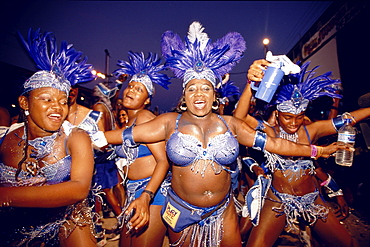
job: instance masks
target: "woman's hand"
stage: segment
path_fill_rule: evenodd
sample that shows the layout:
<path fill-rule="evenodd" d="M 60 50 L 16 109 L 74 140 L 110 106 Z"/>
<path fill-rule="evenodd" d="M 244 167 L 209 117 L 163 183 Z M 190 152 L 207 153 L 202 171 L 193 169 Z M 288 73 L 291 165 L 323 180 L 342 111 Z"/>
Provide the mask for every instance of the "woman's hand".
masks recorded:
<path fill-rule="evenodd" d="M 131 229 L 137 230 L 146 225 L 149 223 L 150 214 L 149 211 L 150 197 L 147 193 L 142 193 L 142 195 L 133 201 L 129 206 L 125 212 L 126 215 L 130 214 L 132 210 L 134 211 L 134 215 L 130 218 L 129 224 L 131 225 Z"/>
<path fill-rule="evenodd" d="M 261 60 L 255 60 L 248 70 L 247 79 L 251 81 L 259 82 L 263 80 L 262 79 L 264 75 L 264 71 L 271 63 L 264 59 L 259 59 Z"/>
<path fill-rule="evenodd" d="M 349 209 L 348 205 L 345 200 L 343 195 L 339 195 L 335 197 L 337 201 L 339 208 L 335 209 L 334 208 L 334 213 L 336 216 L 340 221 L 343 220 L 348 217 L 349 213 Z"/>
<path fill-rule="evenodd" d="M 327 146 L 324 147 L 322 146 L 317 147 L 322 149 L 322 153 L 321 153 L 317 156 L 319 157 L 327 158 L 335 154 L 335 152 L 339 149 L 343 149 L 347 150 L 354 151 L 354 149 L 355 148 L 344 145 L 338 145 L 337 141 Z"/>

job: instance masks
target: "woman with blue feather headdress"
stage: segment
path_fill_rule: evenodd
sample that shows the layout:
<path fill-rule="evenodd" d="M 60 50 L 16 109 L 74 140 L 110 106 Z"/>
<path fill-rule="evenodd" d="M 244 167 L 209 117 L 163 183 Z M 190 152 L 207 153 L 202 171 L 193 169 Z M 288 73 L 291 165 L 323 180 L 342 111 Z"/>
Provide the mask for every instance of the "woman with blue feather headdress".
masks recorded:
<path fill-rule="evenodd" d="M 23 44 L 39 70 L 24 82 L 22 94 L 19 98 L 19 104 L 25 116 L 25 122 L 11 126 L 5 136 L 1 139 L 0 154 L 0 212 L 1 216 L 0 231 L 0 246 L 96 246 L 94 225 L 92 209 L 88 205 L 87 198 L 90 188 L 94 165 L 91 140 L 86 132 L 76 128 L 72 124 L 65 120 L 68 113 L 68 94 L 72 85 L 94 79 L 91 65 L 86 63 L 87 59 L 82 57 L 82 53 L 74 49 L 71 44 L 63 41 L 58 52 L 54 36 L 49 32 L 44 33 L 30 29 L 27 42 L 20 34 Z"/>
<path fill-rule="evenodd" d="M 269 152 L 264 152 L 266 160 L 261 166 L 250 158 L 246 158 L 246 163 L 257 178 L 255 183 L 247 193 L 244 217 L 249 217 L 254 226 L 249 236 L 247 246 L 272 246 L 285 227 L 293 233 L 300 234 L 299 224 L 309 225 L 328 246 L 358 246 L 356 241 L 338 220 L 348 216 L 348 206 L 344 200 L 342 191 L 331 176 L 315 166 L 313 159 L 317 159 L 323 148 L 314 145 L 319 138 L 337 133 L 338 129 L 344 124 L 344 119 L 349 117 L 352 121 L 352 125 L 370 115 L 370 107 L 344 114 L 329 120 L 316 121 L 308 125 L 304 124 L 307 105 L 313 100 L 326 95 L 337 100 L 343 97 L 337 93 L 341 83 L 339 79 L 332 79 L 330 71 L 317 76 L 317 66 L 309 70 L 310 62 L 306 62 L 301 67 L 300 73 L 290 75 L 284 78 L 284 82 L 277 91 L 270 106 L 276 108 L 273 114 L 276 123 L 266 122 L 252 117 L 249 113 L 249 103 L 252 96 L 252 92 L 248 83 L 241 96 L 234 116 L 242 119 L 252 127 L 265 132 L 270 136 L 275 137 L 293 142 L 311 146 L 312 150 L 311 158 L 303 157 L 280 156 Z M 263 75 L 263 70 L 271 64 L 265 60 L 256 60 L 249 68 L 247 77 L 249 81 L 261 82 Z M 339 219 L 334 214 L 319 193 L 320 186 L 324 187 L 330 197 L 336 197 L 337 201 L 340 206 Z M 261 185 L 271 183 L 271 186 L 267 186 L 258 198 L 252 198 L 253 194 L 262 189 Z M 270 182 L 260 182 L 267 179 L 266 173 L 272 178 Z M 253 203 L 257 200 L 263 203 Z"/>
<path fill-rule="evenodd" d="M 165 147 L 164 142 L 155 143 L 141 144 L 134 147 L 128 147 L 125 145 L 116 145 L 115 150 L 118 157 L 116 164 L 123 178 L 126 191 L 126 201 L 124 206 L 123 204 L 122 214 L 118 217 L 121 229 L 120 240 L 120 246 L 142 246 L 161 247 L 163 243 L 166 232 L 166 228 L 160 217 L 160 213 L 171 177 L 167 176 L 169 166 L 165 151 Z M 165 67 L 162 63 L 162 59 L 157 54 L 149 52 L 146 57 L 143 51 L 139 53 L 130 51 L 128 54 L 128 61 L 119 60 L 117 64 L 120 68 L 112 73 L 118 78 L 125 76 L 130 77 L 127 87 L 123 90 L 122 99 L 122 104 L 128 116 L 126 127 L 138 125 L 148 122 L 156 117 L 149 109 L 150 104 L 155 94 L 155 84 L 167 89 L 171 79 L 164 73 Z M 120 144 L 122 144 L 122 133 L 120 135 Z"/>
<path fill-rule="evenodd" d="M 148 122 L 125 129 L 105 132 L 108 142 L 121 143 L 128 147 L 134 147 L 141 143 L 165 142 L 167 155 L 172 164 L 171 169 L 172 176 L 171 185 L 168 189 L 161 213 L 162 218 L 167 226 L 170 244 L 174 246 L 241 246 L 241 241 L 237 215 L 231 190 L 231 176 L 235 172 L 231 166 L 238 157 L 240 144 L 285 155 L 299 155 L 310 156 L 311 150 L 309 146 L 300 145 L 276 138 L 267 137 L 264 133 L 254 131 L 245 122 L 232 116 L 221 116 L 215 113 L 218 109 L 219 104 L 216 96 L 216 89 L 217 85 L 225 74 L 230 72 L 243 56 L 246 47 L 244 38 L 238 32 L 231 32 L 212 43 L 200 22 L 192 22 L 184 42 L 177 34 L 167 30 L 162 36 L 162 53 L 166 60 L 165 64 L 183 84 L 183 93 L 178 109 L 182 113 L 172 112 L 162 114 Z M 338 149 L 334 144 L 324 148 L 322 155 L 326 157 Z M 138 214 L 136 220 L 141 221 L 148 216 Z"/>

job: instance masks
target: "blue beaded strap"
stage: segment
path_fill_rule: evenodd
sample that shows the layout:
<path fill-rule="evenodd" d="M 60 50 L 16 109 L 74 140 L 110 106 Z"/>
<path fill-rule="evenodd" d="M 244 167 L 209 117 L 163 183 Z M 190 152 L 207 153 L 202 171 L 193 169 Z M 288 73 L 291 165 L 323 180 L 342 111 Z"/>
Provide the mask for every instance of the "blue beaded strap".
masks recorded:
<path fill-rule="evenodd" d="M 257 129 L 255 136 L 252 148 L 260 151 L 264 151 L 265 149 L 267 134 L 258 130 Z"/>
<path fill-rule="evenodd" d="M 134 141 L 132 133 L 133 129 L 133 126 L 131 126 L 127 128 L 122 132 L 122 135 L 123 145 L 127 145 L 126 146 L 131 148 L 136 147 L 139 145 Z"/>
<path fill-rule="evenodd" d="M 332 119 L 332 122 L 333 126 L 336 130 L 338 133 L 338 131 L 344 124 L 344 120 L 341 114 L 340 116 L 338 116 Z"/>

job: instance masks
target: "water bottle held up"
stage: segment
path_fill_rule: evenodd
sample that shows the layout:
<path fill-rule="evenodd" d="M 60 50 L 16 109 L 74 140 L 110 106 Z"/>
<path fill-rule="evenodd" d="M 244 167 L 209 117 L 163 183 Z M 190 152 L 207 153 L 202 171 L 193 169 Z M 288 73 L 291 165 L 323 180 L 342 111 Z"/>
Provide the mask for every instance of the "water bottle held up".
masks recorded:
<path fill-rule="evenodd" d="M 261 82 L 257 88 L 253 81 L 251 84 L 252 89 L 256 91 L 255 97 L 269 103 L 274 95 L 284 75 L 300 73 L 300 67 L 292 62 L 286 55 L 277 55 L 273 56 L 271 51 L 268 51 L 266 55 L 266 61 L 272 62 L 265 71 L 264 76 Z"/>
<path fill-rule="evenodd" d="M 355 140 L 356 132 L 355 128 L 350 125 L 351 121 L 350 119 L 346 119 L 344 120 L 345 124 L 339 129 L 338 134 L 338 144 L 341 145 L 345 145 L 353 148 L 355 143 Z M 335 160 L 336 164 L 343 166 L 352 166 L 354 151 L 348 150 L 340 149 L 336 151 Z"/>

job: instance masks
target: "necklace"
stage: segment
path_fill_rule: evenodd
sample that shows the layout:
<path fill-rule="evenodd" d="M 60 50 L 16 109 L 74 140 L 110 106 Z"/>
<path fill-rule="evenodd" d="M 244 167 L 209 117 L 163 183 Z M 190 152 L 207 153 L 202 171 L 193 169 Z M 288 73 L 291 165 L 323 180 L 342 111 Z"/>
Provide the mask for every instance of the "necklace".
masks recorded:
<path fill-rule="evenodd" d="M 280 131 L 278 135 L 278 137 L 283 139 L 291 141 L 297 143 L 298 141 L 298 133 L 296 132 L 292 134 L 290 134 L 284 131 L 284 130 L 280 125 L 279 127 Z"/>
<path fill-rule="evenodd" d="M 40 168 L 39 163 L 40 160 L 50 154 L 54 145 L 56 137 L 57 137 L 60 131 L 60 130 L 53 133 L 52 135 L 43 137 L 38 137 L 33 140 L 28 140 L 27 133 L 27 129 L 25 128 L 23 135 L 20 139 L 22 140 L 17 144 L 20 145 L 21 141 L 25 141 L 24 142 L 26 146 L 30 145 L 32 147 L 31 152 L 29 157 L 36 160 L 37 161 L 26 161 L 25 164 L 26 173 L 29 174 L 26 176 L 32 176 L 43 175 L 43 173 Z M 24 155 L 27 156 L 27 151 L 25 151 Z M 19 137 L 18 135 L 15 136 Z"/>
<path fill-rule="evenodd" d="M 30 150 L 33 152 L 30 155 L 31 158 L 34 158 L 38 160 L 43 158 L 49 154 L 50 154 L 54 145 L 55 140 L 58 134 L 58 132 L 56 132 L 49 136 L 35 138 L 34 140 L 29 140 L 28 143 L 30 145 L 35 149 Z M 23 135 L 24 141 L 26 137 L 27 138 L 25 135 Z"/>

